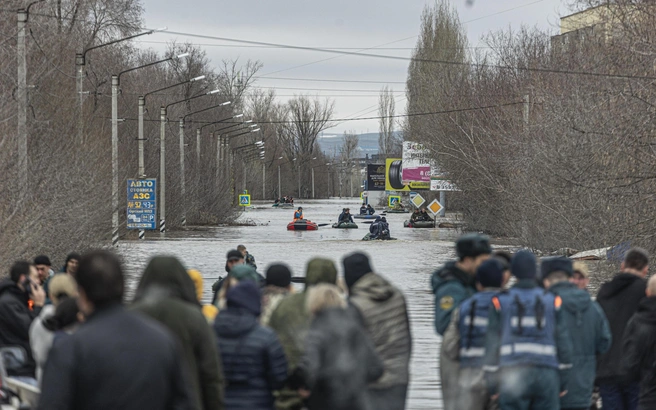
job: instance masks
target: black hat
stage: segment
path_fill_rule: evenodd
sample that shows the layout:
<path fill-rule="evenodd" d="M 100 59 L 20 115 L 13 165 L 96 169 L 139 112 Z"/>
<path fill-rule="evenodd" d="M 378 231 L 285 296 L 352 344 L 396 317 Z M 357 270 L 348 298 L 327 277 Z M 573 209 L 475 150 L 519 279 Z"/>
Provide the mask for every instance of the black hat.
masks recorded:
<path fill-rule="evenodd" d="M 64 266 L 66 266 L 70 260 L 75 260 L 79 261 L 81 260 L 81 256 L 79 253 L 73 252 L 69 254 L 68 254 L 66 258 Z"/>
<path fill-rule="evenodd" d="M 462 259 L 466 257 L 476 258 L 480 255 L 488 254 L 492 253 L 492 249 L 489 243 L 489 239 L 487 236 L 475 233 L 474 233 L 461 236 L 456 243 L 456 252 L 459 258 Z"/>
<path fill-rule="evenodd" d="M 266 272 L 266 285 L 270 285 L 283 288 L 287 288 L 291 283 L 291 279 L 292 275 L 290 270 L 288 266 L 283 264 L 274 264 L 269 266 Z"/>
<path fill-rule="evenodd" d="M 343 259 L 345 281 L 349 289 L 361 278 L 367 274 L 373 272 L 369 262 L 369 258 L 363 253 L 353 253 Z"/>
<path fill-rule="evenodd" d="M 502 262 L 494 257 L 483 262 L 478 268 L 476 272 L 476 281 L 486 288 L 500 288 L 503 283 L 503 275 L 506 268 Z"/>
<path fill-rule="evenodd" d="M 239 260 L 244 259 L 244 257 L 240 251 L 236 250 L 230 250 L 227 254 L 227 261 L 235 260 Z"/>
<path fill-rule="evenodd" d="M 519 279 L 535 279 L 537 272 L 537 261 L 535 255 L 531 252 L 527 250 L 521 250 L 515 254 L 511 262 L 511 271 L 512 275 Z"/>
<path fill-rule="evenodd" d="M 549 274 L 557 271 L 561 271 L 566 273 L 569 277 L 573 276 L 573 263 L 571 259 L 564 257 L 559 256 L 555 257 L 550 257 L 542 259 L 541 266 L 541 277 L 542 279 L 546 278 Z"/>
<path fill-rule="evenodd" d="M 50 260 L 48 256 L 42 255 L 40 255 L 34 258 L 34 265 L 45 265 L 50 266 L 52 265 Z"/>

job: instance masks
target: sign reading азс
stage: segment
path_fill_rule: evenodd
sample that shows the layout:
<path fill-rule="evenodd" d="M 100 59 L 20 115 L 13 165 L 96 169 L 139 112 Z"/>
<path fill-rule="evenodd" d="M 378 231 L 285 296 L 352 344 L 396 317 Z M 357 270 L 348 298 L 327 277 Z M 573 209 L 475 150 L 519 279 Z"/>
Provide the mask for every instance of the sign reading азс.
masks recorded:
<path fill-rule="evenodd" d="M 153 230 L 157 229 L 156 222 L 157 209 L 156 202 L 156 192 L 157 186 L 156 179 L 127 179 L 127 229 Z"/>

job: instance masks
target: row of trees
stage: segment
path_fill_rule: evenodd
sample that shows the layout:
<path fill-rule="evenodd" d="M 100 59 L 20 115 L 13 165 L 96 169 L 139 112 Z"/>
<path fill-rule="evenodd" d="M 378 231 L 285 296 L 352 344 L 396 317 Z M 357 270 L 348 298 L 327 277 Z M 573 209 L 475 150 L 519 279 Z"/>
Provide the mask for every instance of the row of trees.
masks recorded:
<path fill-rule="evenodd" d="M 580 0 L 572 2 L 575 11 L 598 6 L 599 24 L 561 36 L 535 29 L 505 30 L 491 33 L 484 38 L 489 50 L 470 52 L 465 32 L 456 13 L 442 0 L 426 10 L 422 17 L 421 32 L 409 70 L 407 83 L 408 113 L 426 113 L 411 117 L 403 125 L 407 138 L 425 143 L 432 151 L 440 166 L 461 189 L 456 206 L 463 210 L 472 229 L 519 238 L 527 245 L 546 250 L 567 247 L 586 249 L 613 245 L 627 240 L 656 250 L 651 240 L 655 230 L 654 215 L 656 182 L 653 171 L 656 164 L 654 121 L 656 103 L 654 61 L 656 54 L 656 16 L 653 3 L 618 0 L 611 3 Z"/>

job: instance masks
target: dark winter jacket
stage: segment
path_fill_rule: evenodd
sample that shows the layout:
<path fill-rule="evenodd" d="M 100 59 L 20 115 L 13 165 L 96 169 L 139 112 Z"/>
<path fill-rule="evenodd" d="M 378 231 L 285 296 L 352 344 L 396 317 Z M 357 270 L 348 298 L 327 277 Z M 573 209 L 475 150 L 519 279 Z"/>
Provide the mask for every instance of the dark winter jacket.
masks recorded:
<path fill-rule="evenodd" d="M 38 315 L 41 309 L 36 307 L 31 311 L 28 306 L 28 295 L 17 286 L 14 282 L 9 279 L 5 279 L 0 282 L 0 347 L 16 346 L 21 347 L 25 350 L 27 361 L 21 366 L 7 369 L 9 376 L 29 376 L 34 377 L 36 365 L 32 355 L 29 339 L 29 329 L 32 322 Z"/>
<path fill-rule="evenodd" d="M 312 393 L 307 403 L 310 410 L 371 410 L 367 388 L 368 384 L 374 382 L 383 375 L 384 368 L 369 337 L 362 328 L 358 319 L 345 309 L 333 308 L 319 312 L 313 320 L 306 339 L 305 355 L 299 366 L 307 387 Z"/>
<path fill-rule="evenodd" d="M 151 319 L 134 312 L 127 312 L 120 304 L 95 311 L 75 333 L 60 342 L 56 340 L 50 352 L 44 372 L 38 410 L 144 410 L 189 410 L 195 408 L 187 377 L 187 370 L 176 340 L 163 326 Z"/>
<path fill-rule="evenodd" d="M 592 301 L 589 295 L 586 291 L 578 289 L 575 285 L 569 282 L 559 282 L 550 287 L 549 291 L 561 297 L 562 301 L 561 316 L 564 320 L 572 339 L 572 369 L 569 377 L 568 392 L 561 400 L 561 408 L 584 408 L 589 406 L 592 395 L 596 373 L 596 359 L 597 355 L 604 353 L 610 348 L 611 342 L 610 329 L 604 313 L 596 302 Z"/>
<path fill-rule="evenodd" d="M 359 311 L 379 357 L 383 361 L 385 370 L 383 376 L 369 387 L 375 389 L 383 389 L 409 383 L 409 365 L 412 344 L 409 321 L 405 298 L 399 290 L 382 277 L 374 273 L 369 273 L 362 277 L 351 287 L 349 300 Z"/>
<path fill-rule="evenodd" d="M 644 410 L 656 408 L 656 296 L 642 299 L 637 312 L 630 321 L 627 326 L 622 346 L 622 372 L 626 382 L 640 382 L 640 389 L 639 408 Z"/>
<path fill-rule="evenodd" d="M 458 268 L 455 261 L 450 261 L 437 271 L 433 273 L 431 280 L 432 289 L 435 296 L 435 328 L 438 334 L 443 335 L 447 328 L 451 320 L 451 315 L 454 309 L 458 307 L 460 303 L 471 296 L 476 292 L 474 276 L 467 273 Z"/>
<path fill-rule="evenodd" d="M 274 404 L 273 391 L 281 388 L 287 378 L 287 364 L 282 346 L 273 330 L 259 325 L 257 316 L 247 308 L 237 308 L 230 306 L 219 312 L 214 324 L 214 329 L 218 338 L 218 344 L 223 363 L 223 368 L 227 384 L 225 395 L 226 408 L 232 410 L 274 410 Z"/>
<path fill-rule="evenodd" d="M 189 370 L 197 409 L 206 410 L 220 410 L 224 408 L 223 397 L 224 382 L 214 334 L 203 314 L 197 299 L 193 282 L 183 266 L 175 257 L 156 257 L 151 260 L 142 277 L 138 287 L 133 309 L 145 314 L 161 323 L 173 333 L 180 342 Z"/>
<path fill-rule="evenodd" d="M 645 279 L 629 273 L 620 273 L 610 281 L 603 284 L 600 289 L 597 297 L 597 301 L 603 310 L 608 320 L 612 336 L 612 344 L 610 350 L 598 358 L 597 367 L 597 383 L 618 383 L 621 378 L 621 371 L 620 364 L 623 359 L 622 352 L 622 339 L 626 326 L 633 315 L 638 309 L 640 301 L 645 297 L 646 283 Z"/>

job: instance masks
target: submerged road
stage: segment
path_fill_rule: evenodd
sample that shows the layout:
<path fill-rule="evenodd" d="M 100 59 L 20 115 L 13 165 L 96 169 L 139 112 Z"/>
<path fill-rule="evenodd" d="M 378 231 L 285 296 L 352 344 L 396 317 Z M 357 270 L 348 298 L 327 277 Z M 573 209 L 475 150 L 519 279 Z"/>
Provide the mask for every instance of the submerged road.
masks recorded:
<path fill-rule="evenodd" d="M 403 222 L 410 214 L 391 214 L 387 216 L 392 237 L 399 238 L 395 241 L 360 241 L 368 231 L 369 225 L 356 221 L 361 228 L 354 230 L 339 230 L 326 226 L 312 232 L 295 232 L 285 230 L 293 215 L 293 209 L 280 210 L 265 204 L 256 204 L 254 209 L 247 210 L 240 217 L 240 221 L 252 220 L 257 226 L 207 228 L 167 233 L 165 238 L 135 242 L 122 242 L 120 248 L 129 274 L 128 287 L 131 295 L 149 259 L 157 254 L 171 254 L 181 259 L 187 267 L 200 270 L 205 280 L 205 300 L 211 299 L 211 284 L 220 276 L 225 276 L 225 254 L 242 243 L 255 256 L 259 271 L 263 273 L 269 264 L 280 261 L 290 265 L 295 276 L 304 276 L 306 262 L 313 257 L 320 256 L 333 259 L 342 275 L 341 259 L 349 252 L 362 251 L 370 255 L 374 269 L 401 289 L 408 301 L 413 339 L 413 351 L 411 367 L 411 383 L 407 408 L 411 410 L 442 408 L 440 387 L 437 363 L 440 341 L 433 328 L 433 296 L 430 290 L 430 273 L 446 261 L 454 257 L 453 242 L 457 237 L 456 231 L 443 229 L 417 229 L 403 228 Z M 317 223 L 334 223 L 343 208 L 348 206 L 355 215 L 361 203 L 356 199 L 336 199 L 297 202 L 296 206 L 303 206 L 306 218 Z"/>

